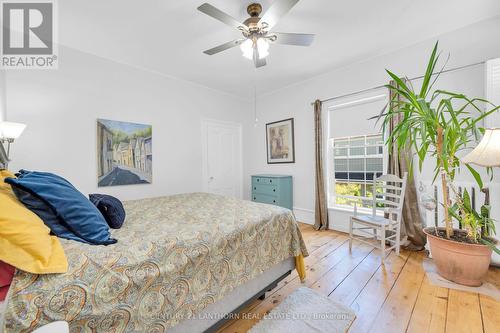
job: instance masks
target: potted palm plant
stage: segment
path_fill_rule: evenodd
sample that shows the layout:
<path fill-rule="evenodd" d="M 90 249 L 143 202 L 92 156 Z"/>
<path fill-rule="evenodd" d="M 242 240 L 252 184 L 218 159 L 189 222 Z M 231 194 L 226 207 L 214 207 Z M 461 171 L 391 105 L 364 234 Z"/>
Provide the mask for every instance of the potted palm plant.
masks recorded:
<path fill-rule="evenodd" d="M 409 150 L 414 151 L 421 171 L 424 160 L 431 158 L 435 160 L 433 183 L 439 178 L 443 195 L 441 204 L 444 208 L 444 228 L 429 227 L 424 229 L 428 239 L 433 257 L 439 274 L 449 280 L 466 285 L 480 285 L 483 275 L 487 272 L 495 242 L 479 232 L 481 228 L 491 230 L 492 221 L 486 211 L 490 207 L 484 207 L 482 212 L 475 212 L 471 207 L 469 198 L 453 191 L 455 178 L 462 165 L 457 154 L 479 138 L 482 130 L 479 125 L 483 119 L 498 109 L 486 100 L 478 98 L 469 98 L 463 94 L 442 90 L 433 90 L 434 84 L 444 70 L 434 73 L 439 59 L 437 42 L 431 54 L 420 90 L 414 89 L 412 83 L 387 70 L 395 84 L 386 86 L 393 92 L 394 98 L 390 101 L 388 111 L 382 115 L 384 132 L 387 136 L 387 144 L 391 150 L 394 145 L 399 154 L 405 156 Z M 470 165 L 465 165 L 480 187 L 483 187 L 480 174 Z M 457 219 L 466 230 L 453 229 L 453 218 Z M 449 188 L 451 188 L 455 198 L 455 204 L 452 205 Z M 481 105 L 488 105 L 492 110 L 483 111 Z M 389 134 L 386 130 L 390 123 L 394 125 Z M 413 171 L 413 157 L 408 162 Z"/>

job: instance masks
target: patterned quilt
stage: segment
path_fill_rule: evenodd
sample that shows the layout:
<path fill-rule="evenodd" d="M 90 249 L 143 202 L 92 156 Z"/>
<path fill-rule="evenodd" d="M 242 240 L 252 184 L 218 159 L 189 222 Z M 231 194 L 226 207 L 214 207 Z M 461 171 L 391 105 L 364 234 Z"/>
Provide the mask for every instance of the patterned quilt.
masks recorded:
<path fill-rule="evenodd" d="M 119 243 L 107 246 L 94 246 L 66 240 L 61 240 L 69 262 L 69 270 L 66 274 L 35 275 L 17 271 L 9 291 L 4 323 L 6 332 L 30 332 L 36 328 L 53 321 L 62 320 L 69 321 L 71 333 L 82 332 L 142 332 L 165 332 L 170 327 L 183 320 L 194 316 L 208 305 L 219 300 L 236 287 L 257 276 L 274 265 L 288 258 L 301 255 L 307 256 L 307 251 L 293 214 L 288 209 L 204 193 L 192 193 L 126 202 L 127 219 L 121 229 L 112 231 L 112 237 L 117 238 Z"/>

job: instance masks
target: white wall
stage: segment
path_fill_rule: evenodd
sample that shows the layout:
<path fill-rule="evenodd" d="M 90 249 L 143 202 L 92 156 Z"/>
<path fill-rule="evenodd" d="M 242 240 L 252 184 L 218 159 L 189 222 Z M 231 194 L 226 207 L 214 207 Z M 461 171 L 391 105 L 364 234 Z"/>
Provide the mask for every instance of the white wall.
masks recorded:
<path fill-rule="evenodd" d="M 28 124 L 24 134 L 13 144 L 11 170 L 17 170 L 21 168 L 54 172 L 65 177 L 84 193 L 109 193 L 123 199 L 131 199 L 164 195 L 183 192 L 202 191 L 201 118 L 219 119 L 241 123 L 246 112 L 246 102 L 230 95 L 188 82 L 174 79 L 60 46 L 60 65 L 58 70 L 43 70 L 9 71 L 6 76 L 7 120 Z M 148 124 L 153 126 L 153 183 L 149 185 L 138 185 L 97 188 L 96 118 L 110 119 Z"/>
<path fill-rule="evenodd" d="M 500 18 L 478 23 L 460 30 L 452 32 L 398 51 L 345 67 L 271 93 L 259 98 L 258 123 L 247 126 L 246 141 L 252 144 L 246 148 L 246 182 L 253 173 L 276 173 L 294 175 L 294 205 L 298 218 L 306 222 L 313 222 L 314 196 L 314 128 L 311 102 L 317 99 L 324 99 L 388 83 L 389 79 L 384 69 L 387 68 L 398 74 L 414 78 L 424 73 L 428 57 L 436 40 L 440 39 L 440 49 L 451 54 L 448 68 L 461 66 L 500 56 L 500 45 L 494 38 L 500 31 Z M 295 137 L 296 163 L 283 165 L 266 165 L 265 123 L 291 117 L 295 118 Z M 331 211 L 331 227 L 346 231 L 348 213 L 340 211 Z M 479 84 L 476 70 L 471 69 L 470 81 L 464 82 L 456 82 L 456 90 L 462 83 L 465 87 L 472 82 Z M 332 52 L 324 56 L 332 57 L 341 52 L 332 45 Z M 346 122 L 346 126 L 354 126 L 352 120 L 357 118 L 353 113 L 353 118 Z M 473 91 L 484 91 L 484 84 L 480 87 L 473 87 Z M 358 119 L 365 123 L 366 119 Z M 245 188 L 249 189 L 248 182 Z"/>

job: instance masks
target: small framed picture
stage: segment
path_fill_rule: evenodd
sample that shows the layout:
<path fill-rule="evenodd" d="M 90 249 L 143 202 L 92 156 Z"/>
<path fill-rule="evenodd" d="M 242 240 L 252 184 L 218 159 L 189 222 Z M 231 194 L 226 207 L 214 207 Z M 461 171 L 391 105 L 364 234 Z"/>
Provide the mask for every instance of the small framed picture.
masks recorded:
<path fill-rule="evenodd" d="M 294 118 L 283 120 L 266 124 L 266 133 L 267 155 L 267 164 L 290 163 L 295 163 L 294 134 Z"/>

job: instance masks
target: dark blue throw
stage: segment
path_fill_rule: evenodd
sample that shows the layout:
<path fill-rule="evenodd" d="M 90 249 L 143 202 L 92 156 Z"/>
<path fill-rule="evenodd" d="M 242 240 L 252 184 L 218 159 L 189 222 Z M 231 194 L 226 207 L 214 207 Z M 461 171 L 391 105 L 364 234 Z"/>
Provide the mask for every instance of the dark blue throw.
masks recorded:
<path fill-rule="evenodd" d="M 69 225 L 57 215 L 51 207 L 43 200 L 27 191 L 26 191 L 19 187 L 13 186 L 12 189 L 18 199 L 30 210 L 40 217 L 41 220 L 48 226 L 51 231 L 51 233 L 61 238 L 79 241 L 85 243 L 90 243 L 85 240 L 77 236 L 71 229 Z"/>
<path fill-rule="evenodd" d="M 11 185 L 18 199 L 41 218 L 54 234 L 60 237 L 97 245 L 108 245 L 118 242 L 110 236 L 108 224 L 103 216 L 95 206 L 80 192 L 70 183 L 62 177 L 50 173 L 21 170 L 16 176 L 18 178 L 6 178 L 5 182 Z"/>
<path fill-rule="evenodd" d="M 104 217 L 110 227 L 114 229 L 119 229 L 123 224 L 125 220 L 126 214 L 122 202 L 118 199 L 112 196 L 103 194 L 90 194 L 89 197 L 90 201 L 95 205 Z"/>

